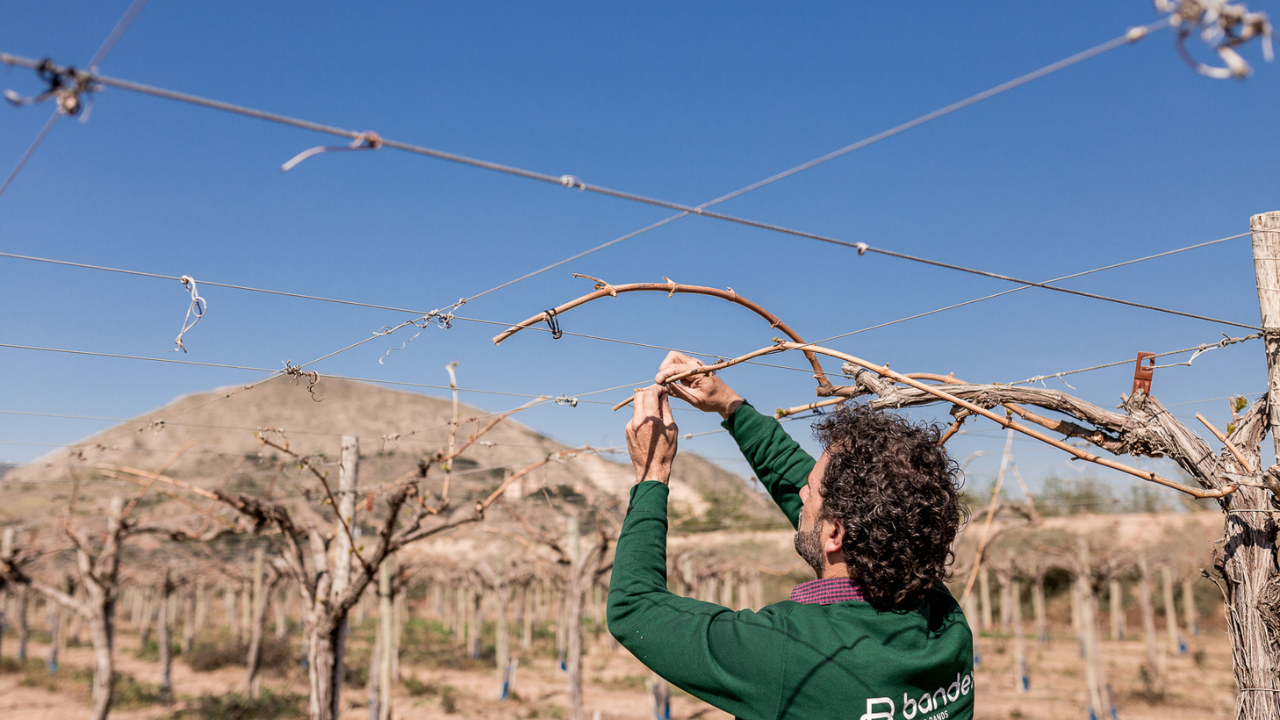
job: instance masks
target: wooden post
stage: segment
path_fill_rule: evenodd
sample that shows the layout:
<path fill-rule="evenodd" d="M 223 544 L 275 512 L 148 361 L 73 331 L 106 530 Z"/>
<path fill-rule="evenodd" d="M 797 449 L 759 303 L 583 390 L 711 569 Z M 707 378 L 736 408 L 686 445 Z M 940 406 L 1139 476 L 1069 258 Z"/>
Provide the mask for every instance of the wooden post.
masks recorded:
<path fill-rule="evenodd" d="M 499 571 L 497 582 L 494 593 L 496 603 L 495 614 L 495 665 L 500 699 L 507 699 L 506 694 L 509 689 L 505 687 L 506 675 L 511 656 L 510 649 L 510 632 L 508 618 L 513 590 L 510 585 L 506 583 L 504 575 Z"/>
<path fill-rule="evenodd" d="M 1078 543 L 1078 557 L 1080 566 L 1077 581 L 1080 598 L 1080 607 L 1081 633 L 1084 640 L 1086 660 L 1086 676 L 1091 683 L 1090 697 L 1096 712 L 1096 717 L 1105 717 L 1113 714 L 1110 690 L 1101 656 L 1101 645 L 1098 624 L 1098 605 L 1093 583 L 1090 555 L 1087 542 L 1082 537 Z"/>
<path fill-rule="evenodd" d="M 1002 574 L 997 577 L 1000 584 L 999 594 L 1000 600 L 1000 609 L 1001 631 L 1003 635 L 1007 636 L 1011 634 L 1012 616 L 1012 606 L 1013 600 L 1011 596 L 1012 591 L 1010 575 L 1006 574 Z"/>
<path fill-rule="evenodd" d="M 139 650 L 145 650 L 153 628 L 153 621 L 155 613 L 154 602 L 154 592 L 149 587 L 143 594 L 143 599 L 141 607 L 139 633 Z"/>
<path fill-rule="evenodd" d="M 1149 694 L 1158 695 L 1163 693 L 1162 675 L 1157 650 L 1154 612 L 1151 594 L 1149 569 L 1145 554 L 1139 556 L 1139 600 L 1143 621 L 1144 636 L 1146 642 L 1147 660 L 1144 667 L 1144 676 Z"/>
<path fill-rule="evenodd" d="M 472 620 L 468 626 L 468 651 L 470 659 L 477 660 L 481 657 L 482 641 L 482 634 L 484 611 L 483 607 L 485 598 L 483 591 L 476 589 L 472 594 L 472 604 L 470 610 Z"/>
<path fill-rule="evenodd" d="M 466 597 L 466 587 L 456 584 L 453 590 L 454 600 L 453 606 L 454 608 L 453 623 L 454 635 L 454 645 L 465 647 L 467 607 L 469 603 Z"/>
<path fill-rule="evenodd" d="M 1037 641 L 1042 644 L 1049 644 L 1050 636 L 1048 630 L 1044 584 L 1044 571 L 1038 568 L 1033 581 L 1033 606 L 1036 618 L 1037 634 Z"/>
<path fill-rule="evenodd" d="M 261 651 L 264 632 L 267 601 L 264 573 L 265 569 L 265 550 L 260 546 L 254 549 L 251 582 L 251 595 L 252 613 L 249 626 L 249 645 L 247 650 L 245 679 L 242 686 L 243 692 L 256 699 L 259 695 L 259 680 L 258 675 L 261 659 Z"/>
<path fill-rule="evenodd" d="M 359 445 L 357 436 L 343 435 L 341 439 L 341 450 L 338 489 L 336 497 L 339 521 L 354 530 L 358 489 Z M 330 597 L 338 597 L 350 584 L 353 548 L 349 534 L 339 526 L 334 542 L 335 550 L 332 567 L 333 579 Z M 332 691 L 330 717 L 337 718 L 341 716 L 340 692 L 344 670 L 344 656 L 347 622 L 340 622 L 333 630 L 332 643 L 334 650 L 333 674 L 331 680 Z"/>
<path fill-rule="evenodd" d="M 1027 672 L 1025 644 L 1022 622 L 1021 597 L 1021 583 L 1016 579 L 1011 578 L 1009 582 L 1010 589 L 1008 595 L 1010 599 L 1010 611 L 1012 630 L 1015 640 L 1015 677 L 1016 689 L 1018 693 L 1027 693 L 1029 689 L 1029 680 Z"/>
<path fill-rule="evenodd" d="M 47 666 L 50 673 L 57 673 L 59 666 L 59 652 L 63 646 L 63 633 L 64 627 L 63 618 L 65 611 L 59 603 L 46 602 L 47 619 L 51 640 L 47 662 Z M 68 576 L 64 586 L 69 593 L 72 591 L 72 581 Z"/>
<path fill-rule="evenodd" d="M 992 599 L 990 584 L 990 571 L 984 566 L 979 569 L 979 581 L 980 623 L 980 631 L 990 631 L 993 624 Z"/>
<path fill-rule="evenodd" d="M 196 586 L 188 585 L 183 597 L 183 639 L 181 645 L 181 653 L 185 655 L 190 654 L 193 648 L 196 623 L 197 609 L 199 604 L 198 597 L 199 592 Z"/>
<path fill-rule="evenodd" d="M 1172 571 L 1166 566 L 1161 568 L 1163 599 L 1165 610 L 1166 627 L 1168 638 L 1167 651 L 1175 651 L 1179 654 L 1185 654 L 1186 648 L 1180 637 L 1176 609 L 1174 605 L 1174 593 Z"/>
<path fill-rule="evenodd" d="M 235 645 L 239 645 L 241 641 L 239 633 L 239 624 L 236 620 L 236 601 L 235 592 L 229 580 L 224 586 L 223 593 L 223 601 L 226 618 L 226 624 L 232 640 Z"/>
<path fill-rule="evenodd" d="M 195 590 L 195 625 L 198 629 L 204 627 L 208 618 L 208 590 L 206 586 L 204 577 L 202 576 L 197 579 Z"/>
<path fill-rule="evenodd" d="M 1198 620 L 1194 596 L 1192 579 L 1189 577 L 1184 577 L 1182 581 L 1182 589 L 1183 605 L 1185 621 L 1185 631 L 1188 639 L 1199 635 L 1199 631 Z"/>
<path fill-rule="evenodd" d="M 161 601 L 160 606 L 157 639 L 158 643 L 160 674 L 159 690 L 161 703 L 166 706 L 170 705 L 172 701 L 172 637 L 170 619 L 173 597 L 176 586 L 172 579 L 171 571 L 166 568 L 160 590 Z"/>
<path fill-rule="evenodd" d="M 1227 550 L 1220 563 L 1223 575 L 1227 578 L 1226 611 L 1234 658 L 1234 674 L 1238 687 L 1249 689 L 1240 693 L 1236 710 L 1237 716 L 1260 720 L 1275 720 L 1280 717 L 1280 658 L 1274 649 L 1276 614 L 1269 597 L 1277 580 L 1275 539 L 1271 492 L 1258 488 L 1242 488 L 1222 504 L 1228 514 L 1221 546 Z M 1268 372 L 1268 425 L 1275 449 L 1280 452 L 1280 212 L 1268 212 L 1250 217 L 1253 258 Z"/>
<path fill-rule="evenodd" d="M 520 649 L 526 649 L 530 647 L 532 640 L 533 608 L 533 593 L 530 592 L 529 584 L 527 582 L 520 587 L 520 601 L 522 608 Z"/>
<path fill-rule="evenodd" d="M 379 648 L 381 652 L 378 665 L 379 681 L 378 720 L 391 720 L 391 697 L 394 620 L 393 615 L 392 578 L 394 571 L 394 556 L 388 556 L 379 567 L 378 578 L 379 624 Z"/>
<path fill-rule="evenodd" d="M 1121 581 L 1113 578 L 1109 582 L 1110 629 L 1112 641 L 1120 641 L 1124 639 L 1123 591 Z"/>
<path fill-rule="evenodd" d="M 278 592 L 274 603 L 275 609 L 274 630 L 274 634 L 277 639 L 282 639 L 287 636 L 288 622 L 288 608 L 292 595 L 287 587 L 282 587 Z"/>
<path fill-rule="evenodd" d="M 18 647 L 16 656 L 19 661 L 26 661 L 27 653 L 29 637 L 29 618 L 28 607 L 30 595 L 30 589 L 25 585 L 19 585 L 17 589 L 14 601 L 14 616 L 17 622 L 18 636 Z"/>

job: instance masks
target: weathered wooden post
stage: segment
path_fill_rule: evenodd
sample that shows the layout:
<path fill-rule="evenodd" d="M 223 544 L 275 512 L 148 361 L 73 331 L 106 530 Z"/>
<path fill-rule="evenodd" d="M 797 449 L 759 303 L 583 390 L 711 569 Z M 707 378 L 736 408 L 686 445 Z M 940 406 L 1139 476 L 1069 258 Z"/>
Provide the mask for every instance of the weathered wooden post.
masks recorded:
<path fill-rule="evenodd" d="M 1025 644 L 1022 621 L 1021 596 L 1021 582 L 1015 578 L 1011 578 L 1009 584 L 1010 612 L 1012 629 L 1015 639 L 1015 680 L 1017 693 L 1025 693 L 1029 691 L 1029 679 L 1027 670 Z"/>
<path fill-rule="evenodd" d="M 466 639 L 468 608 L 470 603 L 467 597 L 468 589 L 459 582 L 454 589 L 454 607 L 455 611 L 453 624 L 454 630 L 454 645 L 464 647 Z"/>
<path fill-rule="evenodd" d="M 381 652 L 378 663 L 379 685 L 378 716 L 376 720 L 391 720 L 392 659 L 394 651 L 393 634 L 395 630 L 393 617 L 392 576 L 394 572 L 394 555 L 386 558 L 378 569 L 379 629 L 379 648 Z"/>
<path fill-rule="evenodd" d="M 144 651 L 150 639 L 155 617 L 155 609 L 154 604 L 155 594 L 151 588 L 148 588 L 142 595 L 141 611 L 139 617 L 139 650 Z"/>
<path fill-rule="evenodd" d="M 168 706 L 172 701 L 172 652 L 171 609 L 176 585 L 173 581 L 170 569 L 166 567 L 160 589 L 160 603 L 157 639 L 158 643 L 160 674 L 159 691 L 162 704 Z"/>
<path fill-rule="evenodd" d="M 1163 695 L 1163 677 L 1157 652 L 1154 610 L 1151 596 L 1149 567 L 1144 553 L 1139 558 L 1139 600 L 1143 621 L 1143 626 L 1147 655 L 1147 660 L 1143 667 L 1143 674 L 1148 693 L 1152 695 Z"/>
<path fill-rule="evenodd" d="M 471 602 L 468 611 L 470 618 L 467 629 L 467 646 L 468 656 L 474 660 L 479 659 L 481 655 L 484 593 L 478 589 L 473 589 L 470 594 Z"/>
<path fill-rule="evenodd" d="M 498 570 L 495 585 L 493 590 L 496 603 L 495 614 L 496 623 L 495 628 L 495 662 L 500 698 L 506 700 L 509 689 L 506 682 L 511 655 L 510 650 L 510 635 L 508 617 L 513 589 L 507 582 L 503 570 Z"/>
<path fill-rule="evenodd" d="M 1175 650 L 1180 654 L 1185 654 L 1187 649 L 1180 636 L 1176 609 L 1174 605 L 1175 596 L 1173 579 L 1171 570 L 1167 565 L 1161 568 L 1163 599 L 1165 610 L 1166 629 L 1168 637 L 1166 648 L 1168 652 Z"/>
<path fill-rule="evenodd" d="M 532 640 L 532 632 L 534 608 L 533 605 L 533 593 L 531 593 L 529 583 L 525 582 L 520 587 L 520 596 L 519 601 L 522 607 L 521 618 L 521 626 L 520 649 L 526 649 L 530 647 Z"/>
<path fill-rule="evenodd" d="M 277 639 L 282 639 L 287 637 L 289 612 L 293 597 L 294 597 L 287 587 L 279 589 L 277 596 L 273 602 L 275 607 L 274 634 Z"/>
<path fill-rule="evenodd" d="M 1182 579 L 1182 592 L 1184 612 L 1186 626 L 1185 630 L 1188 638 L 1199 635 L 1199 630 L 1197 613 L 1194 596 L 1192 580 L 1189 576 Z"/>
<path fill-rule="evenodd" d="M 231 637 L 232 642 L 235 646 L 239 646 L 242 641 L 240 634 L 240 625 L 236 619 L 236 592 L 232 585 L 230 579 L 224 584 L 223 595 L 223 601 L 226 618 L 226 624 Z"/>
<path fill-rule="evenodd" d="M 1109 583 L 1109 612 L 1111 640 L 1116 641 L 1123 641 L 1125 628 L 1123 606 L 1123 587 L 1121 581 L 1117 578 L 1112 578 Z"/>
<path fill-rule="evenodd" d="M 1081 538 L 1078 542 L 1078 555 L 1079 565 L 1077 579 L 1080 597 L 1080 606 L 1081 634 L 1084 640 L 1086 659 L 1086 677 L 1091 684 L 1090 697 L 1098 717 L 1115 715 L 1110 690 L 1101 656 L 1101 638 L 1098 626 L 1098 603 L 1093 581 L 1091 560 L 1088 545 L 1085 539 Z"/>
<path fill-rule="evenodd" d="M 208 619 L 209 604 L 208 589 L 206 586 L 204 577 L 202 576 L 197 578 L 195 589 L 195 626 L 198 628 L 204 627 Z"/>
<path fill-rule="evenodd" d="M 980 568 L 979 575 L 980 631 L 988 632 L 992 629 L 993 623 L 992 598 L 990 584 L 990 572 L 985 565 Z"/>
<path fill-rule="evenodd" d="M 1236 716 L 1259 720 L 1277 720 L 1280 716 L 1280 675 L 1277 671 L 1276 637 L 1272 634 L 1276 621 L 1276 612 L 1270 600 L 1277 582 L 1277 555 L 1272 491 L 1255 487 L 1242 487 L 1221 503 L 1227 514 L 1220 561 L 1214 557 L 1225 579 L 1228 631 L 1232 641 L 1235 680 L 1241 690 Z M 1280 451 L 1280 212 L 1268 212 L 1250 217 L 1253 258 L 1268 372 L 1268 427 L 1275 450 Z"/>
<path fill-rule="evenodd" d="M 279 574 L 273 568 L 269 581 L 266 576 L 265 551 L 260 545 L 254 551 L 251 582 L 252 598 L 252 613 L 249 631 L 249 644 L 246 656 L 246 673 L 242 686 L 243 692 L 256 699 L 260 692 L 259 673 L 261 662 L 263 640 L 265 635 L 268 600 L 279 578 Z"/>
<path fill-rule="evenodd" d="M 358 492 L 359 444 L 357 436 L 343 435 L 341 439 L 341 448 L 338 489 L 336 496 L 339 523 L 351 528 L 355 528 L 356 501 Z M 344 670 L 344 653 L 348 622 L 339 622 L 333 630 L 331 645 L 333 649 L 330 708 L 329 717 L 336 718 L 341 716 L 340 692 Z M 335 548 L 332 568 L 333 578 L 330 597 L 336 597 L 345 591 L 350 584 L 353 549 L 351 537 L 346 531 L 339 531 L 334 541 Z"/>
<path fill-rule="evenodd" d="M 188 585 L 182 599 L 183 611 L 183 636 L 180 652 L 185 655 L 193 650 L 198 602 L 198 589 L 192 585 Z"/>

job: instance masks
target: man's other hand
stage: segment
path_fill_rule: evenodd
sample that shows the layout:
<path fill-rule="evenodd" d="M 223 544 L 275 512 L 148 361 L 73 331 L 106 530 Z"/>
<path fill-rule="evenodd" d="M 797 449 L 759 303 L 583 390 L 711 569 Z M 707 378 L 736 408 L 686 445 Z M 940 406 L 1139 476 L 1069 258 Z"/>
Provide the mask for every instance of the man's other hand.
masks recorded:
<path fill-rule="evenodd" d="M 626 436 L 629 452 L 636 472 L 637 482 L 651 480 L 669 483 L 672 464 L 677 451 L 678 428 L 673 419 L 666 392 L 661 386 L 655 385 L 638 392 L 633 403 L 633 415 L 626 427 Z"/>
<path fill-rule="evenodd" d="M 704 412 L 716 412 L 726 419 L 742 404 L 743 399 L 715 374 L 701 374 L 688 377 L 677 382 L 666 385 L 667 391 L 672 395 L 687 402 L 694 407 Z M 661 364 L 655 379 L 657 385 L 663 385 L 671 376 L 701 367 L 705 364 L 677 351 L 671 351 Z"/>

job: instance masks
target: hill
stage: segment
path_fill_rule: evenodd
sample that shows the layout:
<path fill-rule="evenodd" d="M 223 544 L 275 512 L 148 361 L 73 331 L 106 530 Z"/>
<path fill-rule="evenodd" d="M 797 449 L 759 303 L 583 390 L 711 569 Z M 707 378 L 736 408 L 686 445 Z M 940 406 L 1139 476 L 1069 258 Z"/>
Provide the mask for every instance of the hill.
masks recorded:
<path fill-rule="evenodd" d="M 189 395 L 8 472 L 0 481 L 7 489 L 6 515 L 31 516 L 49 513 L 67 502 L 71 482 L 79 481 L 87 499 L 137 491 L 126 483 L 111 479 L 94 469 L 99 464 L 155 470 L 189 444 L 165 473 L 204 487 L 220 486 L 252 492 L 288 493 L 314 485 L 314 480 L 255 439 L 255 429 L 301 455 L 314 455 L 335 476 L 342 435 L 355 435 L 361 444 L 360 486 L 367 489 L 414 471 L 420 458 L 446 445 L 453 406 L 450 401 L 359 382 L 325 379 L 316 387 L 318 402 L 306 390 L 283 379 L 274 379 L 247 390 L 228 388 Z M 712 530 L 728 526 L 769 527 L 785 522 L 767 498 L 749 489 L 743 479 L 687 451 L 678 457 L 672 485 L 672 515 L 682 520 L 685 531 Z M 508 473 L 568 447 L 518 422 L 518 415 L 499 424 L 454 464 L 455 498 L 492 491 Z M 624 502 L 635 477 L 631 467 L 593 454 L 536 470 L 524 485 L 524 494 L 546 491 L 592 499 L 608 497 Z M 475 408 L 461 405 L 459 438 L 465 438 L 493 417 Z M 437 467 L 430 476 L 438 482 L 441 475 Z M 152 504 L 166 502 L 161 495 Z"/>

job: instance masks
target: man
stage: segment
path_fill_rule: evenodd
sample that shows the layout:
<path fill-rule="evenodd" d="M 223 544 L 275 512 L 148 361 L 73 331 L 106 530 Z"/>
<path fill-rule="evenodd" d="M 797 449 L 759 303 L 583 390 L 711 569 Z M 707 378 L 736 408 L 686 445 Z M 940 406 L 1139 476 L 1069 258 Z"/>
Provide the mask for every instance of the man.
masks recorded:
<path fill-rule="evenodd" d="M 937 427 L 912 425 L 896 415 L 854 407 L 840 410 L 818 424 L 815 431 L 825 450 L 816 462 L 772 418 L 761 415 L 715 375 L 699 375 L 666 386 L 667 378 L 702 364 L 673 351 L 660 366 L 655 385 L 637 393 L 626 435 L 637 478 L 617 547 L 609 596 L 608 621 L 612 635 L 643 663 L 676 686 L 740 718 L 891 720 L 951 720 L 972 718 L 974 703 L 972 636 L 959 606 L 942 584 L 952 557 L 949 549 L 965 513 L 958 496 L 956 466 L 939 444 Z M 765 487 L 796 529 L 795 550 L 814 569 L 818 579 L 796 586 L 789 600 L 754 611 L 738 611 L 671 594 L 666 587 L 666 505 L 671 467 L 677 448 L 677 431 L 668 402 L 668 393 L 705 412 L 717 412 Z"/>

